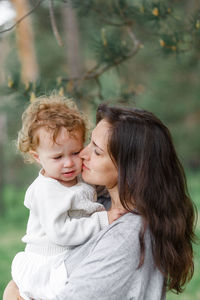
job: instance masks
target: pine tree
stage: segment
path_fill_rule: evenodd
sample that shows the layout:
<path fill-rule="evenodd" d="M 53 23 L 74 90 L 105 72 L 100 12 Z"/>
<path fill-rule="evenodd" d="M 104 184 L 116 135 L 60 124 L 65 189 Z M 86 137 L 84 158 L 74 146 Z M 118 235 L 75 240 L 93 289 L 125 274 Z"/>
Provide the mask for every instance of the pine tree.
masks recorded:
<path fill-rule="evenodd" d="M 126 62 L 141 52 L 142 48 L 152 44 L 157 51 L 155 55 L 162 54 L 167 56 L 172 55 L 176 56 L 190 52 L 191 54 L 191 61 L 199 57 L 200 35 L 200 7 L 195 7 L 195 1 L 190 1 L 190 8 L 189 13 L 187 7 L 187 1 L 183 1 L 161 0 L 83 0 L 75 0 L 71 1 L 63 0 L 48 0 L 50 16 L 53 32 L 58 43 L 62 45 L 62 33 L 59 34 L 58 27 L 61 27 L 61 19 L 59 17 L 64 6 L 72 5 L 79 17 L 79 23 L 83 25 L 81 33 L 89 44 L 90 55 L 93 59 L 93 64 L 90 66 L 78 76 L 71 76 L 71 74 L 67 74 L 54 79 L 53 86 L 57 81 L 57 87 L 61 90 L 70 93 L 74 96 L 89 101 L 95 97 L 97 103 L 103 99 L 101 84 L 101 76 L 109 70 L 121 67 Z M 128 100 L 130 95 L 129 91 L 122 88 L 120 97 Z M 93 27 L 92 38 L 85 35 L 86 31 L 92 26 Z M 35 14 L 39 14 L 42 8 L 43 0 L 40 5 Z M 42 80 L 40 80 L 38 90 L 42 89 Z M 93 82 L 88 85 L 87 82 L 90 80 Z M 44 0 L 44 7 L 47 7 Z M 33 92 L 30 88 L 30 94 Z"/>

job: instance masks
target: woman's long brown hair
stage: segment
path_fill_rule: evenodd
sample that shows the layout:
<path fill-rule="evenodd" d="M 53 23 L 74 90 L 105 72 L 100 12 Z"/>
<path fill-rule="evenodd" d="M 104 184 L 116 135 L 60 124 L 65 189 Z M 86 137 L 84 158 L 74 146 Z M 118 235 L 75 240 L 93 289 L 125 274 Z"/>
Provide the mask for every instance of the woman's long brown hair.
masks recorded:
<path fill-rule="evenodd" d="M 100 120 L 104 119 L 111 124 L 111 129 L 108 144 L 108 150 L 118 169 L 118 182 L 119 194 L 122 205 L 131 212 L 130 207 L 136 206 L 137 210 L 143 219 L 143 227 L 139 236 L 141 248 L 140 262 L 139 267 L 143 264 L 145 255 L 144 236 L 147 225 L 151 231 L 153 255 L 155 263 L 159 269 L 164 275 L 166 283 L 168 289 L 179 293 L 183 291 L 184 284 L 191 279 L 194 270 L 192 241 L 194 241 L 195 206 L 189 196 L 184 171 L 175 151 L 170 133 L 166 126 L 156 117 L 152 113 L 142 110 L 125 108 L 109 107 L 102 103 L 97 110 L 97 124 Z"/>

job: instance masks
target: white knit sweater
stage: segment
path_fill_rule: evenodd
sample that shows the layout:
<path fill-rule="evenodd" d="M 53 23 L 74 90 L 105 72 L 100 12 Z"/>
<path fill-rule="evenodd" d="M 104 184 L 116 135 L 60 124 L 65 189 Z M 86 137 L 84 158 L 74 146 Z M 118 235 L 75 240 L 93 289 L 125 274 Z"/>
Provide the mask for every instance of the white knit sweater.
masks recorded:
<path fill-rule="evenodd" d="M 96 193 L 93 187 L 83 182 L 79 182 L 75 185 L 71 187 L 67 187 L 61 184 L 57 180 L 43 176 L 40 171 L 39 175 L 30 186 L 26 192 L 24 204 L 30 211 L 26 234 L 22 239 L 23 242 L 27 243 L 26 250 L 27 251 L 33 252 L 44 255 L 53 255 L 61 253 L 67 249 L 84 243 L 96 233 L 108 225 L 108 220 L 107 213 L 102 205 L 96 202 Z"/>

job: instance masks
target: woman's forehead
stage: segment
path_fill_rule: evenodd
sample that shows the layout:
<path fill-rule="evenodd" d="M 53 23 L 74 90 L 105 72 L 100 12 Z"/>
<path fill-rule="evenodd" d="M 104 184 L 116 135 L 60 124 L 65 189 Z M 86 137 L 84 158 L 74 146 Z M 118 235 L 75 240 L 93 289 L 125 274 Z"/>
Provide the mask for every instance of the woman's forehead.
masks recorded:
<path fill-rule="evenodd" d="M 101 120 L 94 129 L 92 133 L 92 140 L 95 144 L 101 148 L 106 149 L 107 149 L 107 143 L 108 139 L 109 131 L 111 127 L 109 123 L 107 121 L 103 120 Z"/>
<path fill-rule="evenodd" d="M 101 120 L 96 126 L 93 131 L 92 134 L 92 136 L 96 138 L 100 138 L 102 137 L 107 138 L 109 133 L 109 131 L 111 127 L 111 126 L 107 121 L 103 120 Z"/>

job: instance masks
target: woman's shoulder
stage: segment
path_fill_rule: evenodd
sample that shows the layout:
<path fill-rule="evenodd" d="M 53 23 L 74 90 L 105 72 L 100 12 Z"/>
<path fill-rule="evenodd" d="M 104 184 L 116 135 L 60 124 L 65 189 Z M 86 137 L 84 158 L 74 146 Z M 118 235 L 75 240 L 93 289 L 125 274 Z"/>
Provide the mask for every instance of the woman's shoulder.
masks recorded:
<path fill-rule="evenodd" d="M 126 233 L 131 233 L 140 231 L 142 224 L 142 218 L 139 214 L 135 213 L 127 213 L 118 219 L 110 225 L 110 230 L 115 231 L 120 231 L 124 232 L 124 229 Z"/>
<path fill-rule="evenodd" d="M 134 246 L 134 248 L 140 247 L 139 242 L 139 233 L 141 229 L 142 225 L 142 219 L 140 215 L 132 213 L 128 213 L 123 216 L 98 233 L 99 234 L 94 237 L 94 246 L 95 248 L 100 244 L 104 247 L 110 246 L 115 247 L 125 247 L 127 246 L 128 248 Z"/>
<path fill-rule="evenodd" d="M 131 224 L 141 224 L 142 220 L 142 218 L 140 214 L 134 211 L 135 212 L 130 212 L 123 215 L 123 216 L 116 220 L 116 223 L 122 223 L 127 224 L 128 222 L 129 226 Z"/>

